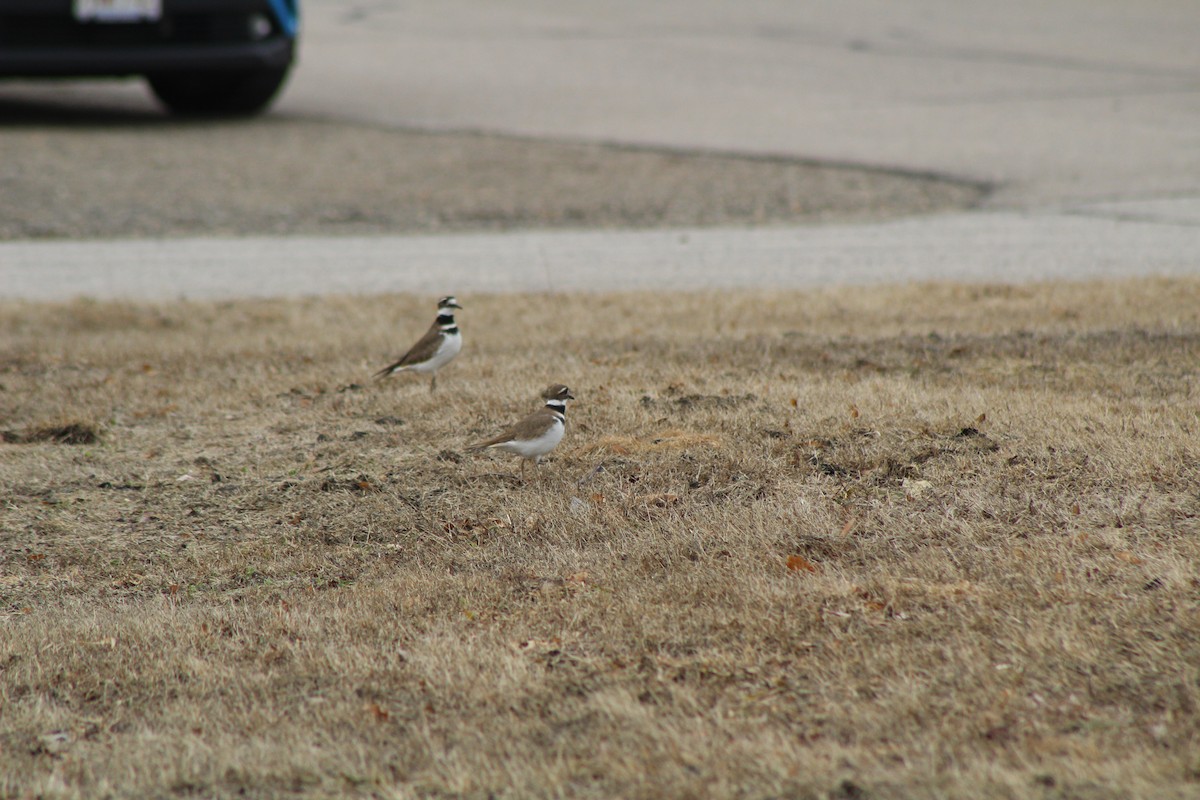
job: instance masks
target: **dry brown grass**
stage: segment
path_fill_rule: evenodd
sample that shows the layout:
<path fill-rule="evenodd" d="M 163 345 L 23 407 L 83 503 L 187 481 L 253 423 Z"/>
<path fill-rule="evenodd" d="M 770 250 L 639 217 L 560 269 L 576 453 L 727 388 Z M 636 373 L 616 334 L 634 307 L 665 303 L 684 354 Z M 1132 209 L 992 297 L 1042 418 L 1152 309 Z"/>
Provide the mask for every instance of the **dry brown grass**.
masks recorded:
<path fill-rule="evenodd" d="M 431 397 L 423 380 L 371 384 L 366 377 L 426 327 L 432 298 L 392 297 L 237 303 L 0 305 L 0 485 L 0 796 L 340 795 L 394 797 L 1196 797 L 1200 792 L 1200 414 L 1200 281 L 1018 287 L 945 287 L 719 295 L 460 297 L 467 348 Z M 538 389 L 555 379 L 576 391 L 568 437 L 534 482 L 518 485 L 510 460 L 462 457 L 462 445 L 535 406 Z"/>

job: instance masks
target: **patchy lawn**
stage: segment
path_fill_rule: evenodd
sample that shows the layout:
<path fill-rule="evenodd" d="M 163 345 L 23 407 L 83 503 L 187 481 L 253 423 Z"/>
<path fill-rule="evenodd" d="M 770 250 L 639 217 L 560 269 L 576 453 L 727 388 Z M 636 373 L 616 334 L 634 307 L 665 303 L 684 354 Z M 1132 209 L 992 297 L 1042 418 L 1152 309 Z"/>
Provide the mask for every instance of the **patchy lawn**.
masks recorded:
<path fill-rule="evenodd" d="M 148 305 L 86 302 L 0 305 L 0 796 L 707 797 L 1185 798 L 1200 794 L 1200 281 L 1143 281 L 1011 288 L 946 286 L 709 294 L 459 296 L 466 348 L 429 393 L 427 378 L 369 379 L 429 325 L 434 298 L 406 296 Z M 517 481 L 515 458 L 464 455 L 464 446 L 537 407 L 539 389 L 555 380 L 574 390 L 565 441 L 527 484 Z"/>

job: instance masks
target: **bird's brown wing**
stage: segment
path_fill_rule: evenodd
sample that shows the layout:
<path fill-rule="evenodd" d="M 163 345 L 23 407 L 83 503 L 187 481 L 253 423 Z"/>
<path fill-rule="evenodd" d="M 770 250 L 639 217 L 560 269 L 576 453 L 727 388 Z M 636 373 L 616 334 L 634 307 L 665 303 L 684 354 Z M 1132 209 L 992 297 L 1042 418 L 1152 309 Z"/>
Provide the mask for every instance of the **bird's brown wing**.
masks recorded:
<path fill-rule="evenodd" d="M 553 413 L 543 408 L 530 414 L 518 422 L 492 437 L 484 441 L 466 447 L 467 452 L 476 452 L 496 445 L 515 440 L 529 440 L 537 438 L 557 419 Z"/>
<path fill-rule="evenodd" d="M 377 372 L 374 377 L 381 378 L 401 368 L 429 360 L 437 351 L 441 343 L 441 330 L 439 324 L 435 321 L 423 337 L 406 352 L 400 359 Z"/>

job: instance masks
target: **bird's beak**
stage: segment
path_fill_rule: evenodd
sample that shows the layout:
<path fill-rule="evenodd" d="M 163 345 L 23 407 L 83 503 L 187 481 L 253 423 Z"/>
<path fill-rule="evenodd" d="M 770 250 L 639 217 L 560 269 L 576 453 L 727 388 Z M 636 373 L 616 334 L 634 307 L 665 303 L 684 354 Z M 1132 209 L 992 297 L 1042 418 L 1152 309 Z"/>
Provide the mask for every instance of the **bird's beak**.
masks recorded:
<path fill-rule="evenodd" d="M 456 303 L 452 303 L 450 307 L 461 310 L 463 308 L 460 304 Z"/>
<path fill-rule="evenodd" d="M 574 400 L 575 396 L 569 392 L 565 394 L 564 399 L 569 399 Z"/>

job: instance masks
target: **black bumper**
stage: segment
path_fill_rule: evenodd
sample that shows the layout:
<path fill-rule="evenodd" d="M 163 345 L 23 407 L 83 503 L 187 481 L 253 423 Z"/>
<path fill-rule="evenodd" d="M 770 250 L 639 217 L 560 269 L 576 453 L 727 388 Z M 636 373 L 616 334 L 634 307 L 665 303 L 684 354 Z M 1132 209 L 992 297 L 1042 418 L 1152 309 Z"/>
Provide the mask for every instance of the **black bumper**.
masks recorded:
<path fill-rule="evenodd" d="M 79 46 L 50 48 L 0 48 L 0 78 L 25 77 L 85 77 L 139 75 L 157 72 L 180 71 L 252 71 L 262 69 L 282 69 L 292 62 L 294 51 L 294 39 L 279 38 L 254 43 L 167 45 L 98 49 Z"/>

